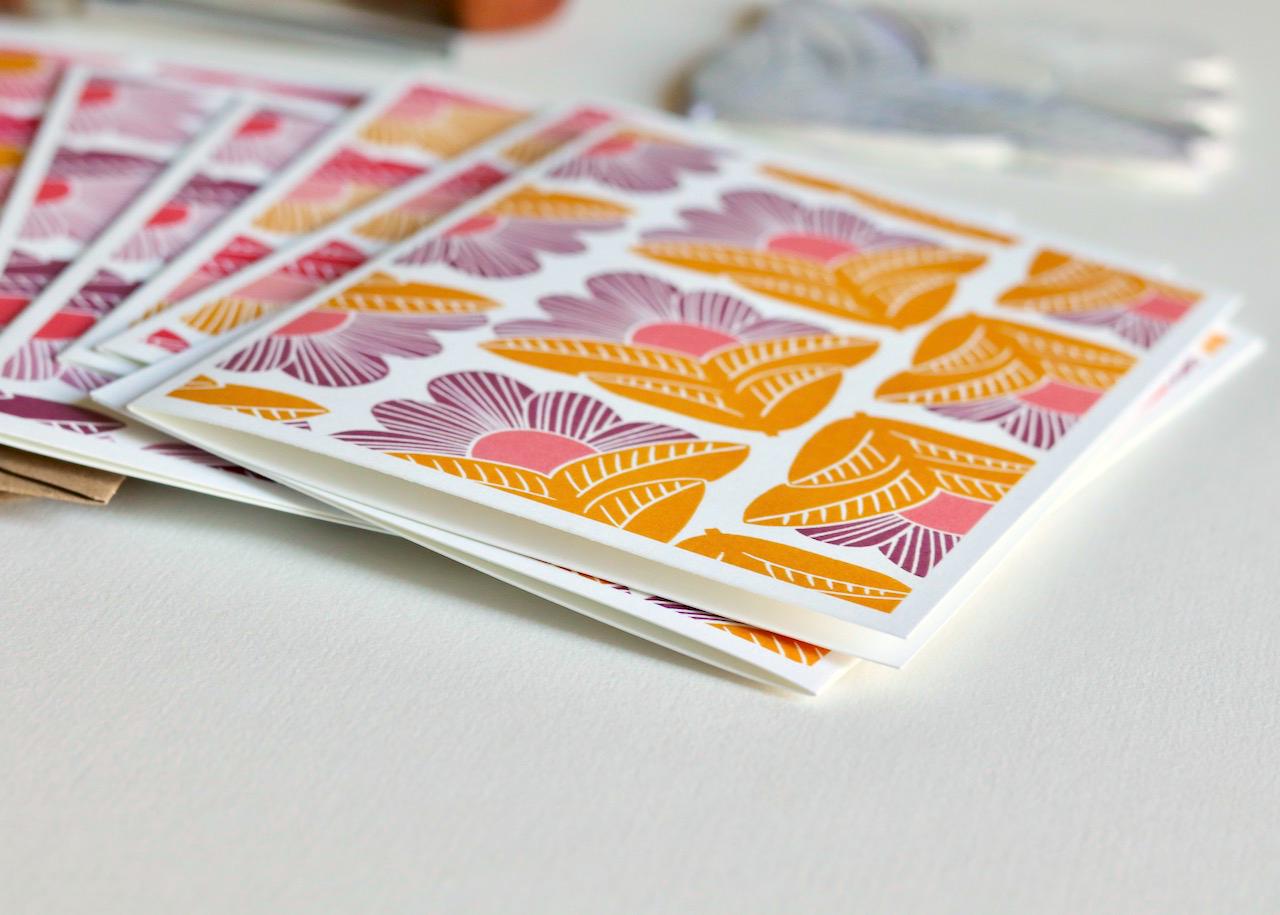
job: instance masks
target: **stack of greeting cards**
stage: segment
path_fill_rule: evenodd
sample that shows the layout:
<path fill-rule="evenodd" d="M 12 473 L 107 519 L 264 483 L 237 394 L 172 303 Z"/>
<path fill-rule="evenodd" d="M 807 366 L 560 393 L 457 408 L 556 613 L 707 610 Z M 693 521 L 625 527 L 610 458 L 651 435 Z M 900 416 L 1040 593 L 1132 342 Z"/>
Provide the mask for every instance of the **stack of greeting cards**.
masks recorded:
<path fill-rule="evenodd" d="M 1040 516 L 1259 348 L 1256 338 L 1228 325 L 1233 297 L 1049 232 L 951 208 L 656 113 L 588 103 L 541 110 L 529 101 L 420 73 L 370 90 L 19 45 L 0 52 L 0 109 L 8 197 L 0 217 L 0 445 L 79 465 L 400 536 L 565 606 L 757 681 L 817 693 L 861 658 L 898 667 L 911 658 Z"/>

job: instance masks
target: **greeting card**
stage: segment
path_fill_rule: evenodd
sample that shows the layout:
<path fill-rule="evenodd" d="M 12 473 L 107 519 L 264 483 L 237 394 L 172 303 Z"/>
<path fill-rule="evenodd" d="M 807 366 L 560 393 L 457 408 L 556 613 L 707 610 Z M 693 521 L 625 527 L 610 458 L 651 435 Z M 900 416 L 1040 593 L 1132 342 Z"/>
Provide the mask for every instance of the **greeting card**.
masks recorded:
<path fill-rule="evenodd" d="M 277 251 L 289 249 L 300 240 L 521 121 L 529 111 L 518 103 L 416 77 L 400 81 L 374 94 L 335 129 L 280 173 L 278 180 L 247 203 L 234 219 L 221 225 L 126 298 L 67 358 L 88 365 L 124 373 L 133 364 L 151 362 L 249 317 L 256 306 L 232 300 L 173 329 L 128 336 L 132 343 L 102 343 L 173 303 L 186 300 L 208 286 Z M 337 277 L 350 254 L 341 248 L 313 262 L 304 280 L 319 283 Z"/>
<path fill-rule="evenodd" d="M 523 174 L 518 189 L 498 188 L 265 324 L 133 405 L 138 414 L 206 448 L 319 495 L 600 578 L 815 644 L 895 665 L 909 658 L 1082 466 L 1133 416 L 1233 302 L 1038 232 L 997 230 L 678 122 L 636 115 L 593 134 Z"/>

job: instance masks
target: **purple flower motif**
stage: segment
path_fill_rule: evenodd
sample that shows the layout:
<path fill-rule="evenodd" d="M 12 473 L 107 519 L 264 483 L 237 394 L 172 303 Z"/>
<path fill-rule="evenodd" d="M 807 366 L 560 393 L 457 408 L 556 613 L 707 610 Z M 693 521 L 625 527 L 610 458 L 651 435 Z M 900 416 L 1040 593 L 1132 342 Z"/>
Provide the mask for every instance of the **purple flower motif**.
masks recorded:
<path fill-rule="evenodd" d="M 269 479 L 218 456 L 192 445 L 182 442 L 173 441 L 158 443 L 146 446 L 143 450 L 159 454 L 179 460 L 258 480 Z"/>
<path fill-rule="evenodd" d="M 277 369 L 308 384 L 329 387 L 345 387 L 370 383 L 385 377 L 390 369 L 383 357 L 420 358 L 436 355 L 442 349 L 439 341 L 427 331 L 434 329 L 457 329 L 482 323 L 478 318 L 463 322 L 456 318 L 362 314 L 319 308 L 302 315 L 224 361 L 220 367 L 233 371 L 259 372 Z"/>
<path fill-rule="evenodd" d="M 70 134 L 83 134 L 107 131 L 129 137 L 157 142 L 180 143 L 189 139 L 204 117 L 201 93 L 193 89 L 164 85 L 152 80 L 93 78 L 86 85 L 67 127 Z"/>
<path fill-rule="evenodd" d="M 476 312 L 495 306 L 493 301 L 459 290 L 402 282 L 387 274 L 375 273 L 232 355 L 219 367 L 238 372 L 260 372 L 278 369 L 305 383 L 327 387 L 347 387 L 374 382 L 386 376 L 390 370 L 385 357 L 424 358 L 439 353 L 442 345 L 429 331 L 463 330 L 484 324 L 484 317 Z"/>
<path fill-rule="evenodd" d="M 167 260 L 185 248 L 223 216 L 232 211 L 255 190 L 255 186 L 244 182 L 213 179 L 203 175 L 196 175 L 167 202 L 154 212 L 146 224 L 139 229 L 114 253 L 114 257 L 125 261 Z"/>
<path fill-rule="evenodd" d="M 586 244 L 578 237 L 581 233 L 618 229 L 628 209 L 610 202 L 591 198 L 547 194 L 526 186 L 487 210 L 455 224 L 399 258 L 398 263 L 413 265 L 443 263 L 470 275 L 486 277 L 516 277 L 535 273 L 540 267 L 541 254 L 572 254 L 586 251 Z"/>
<path fill-rule="evenodd" d="M 160 170 L 162 164 L 142 157 L 113 153 L 97 152 L 81 153 L 62 149 L 56 156 L 30 207 L 20 233 L 21 239 L 34 240 L 63 236 L 82 241 L 92 240 L 114 219 L 125 206 Z"/>
<path fill-rule="evenodd" d="M 417 453 L 470 458 L 520 467 L 544 474 L 589 455 L 659 443 L 695 440 L 696 436 L 682 429 L 655 423 L 626 421 L 607 405 L 588 395 L 567 391 L 537 392 L 513 378 L 494 372 L 464 371 L 439 376 L 426 385 L 432 401 L 388 400 L 374 406 L 371 413 L 383 429 L 336 432 L 337 439 L 379 451 Z"/>
<path fill-rule="evenodd" d="M 6 325 L 68 265 L 67 261 L 43 261 L 21 251 L 14 251 L 0 278 L 0 327 Z"/>
<path fill-rule="evenodd" d="M 26 381 L 41 381 L 57 377 L 78 390 L 90 390 L 105 382 L 93 380 L 104 378 L 94 373 L 70 371 L 58 361 L 58 354 L 93 325 L 99 317 L 112 309 L 139 285 L 107 271 L 100 271 L 71 297 L 65 305 L 51 316 L 39 330 L 17 348 L 0 366 L 0 377 Z"/>
<path fill-rule="evenodd" d="M 722 194 L 720 210 L 690 209 L 680 211 L 686 227 L 680 229 L 656 230 L 643 233 L 645 241 L 680 241 L 727 244 L 739 247 L 790 255 L 829 266 L 860 253 L 895 247 L 929 245 L 928 240 L 919 237 L 882 231 L 869 221 L 849 211 L 832 207 L 812 208 L 779 194 L 765 191 L 733 191 Z"/>
<path fill-rule="evenodd" d="M 652 192 L 672 190 L 679 186 L 682 171 L 711 175 L 717 171 L 715 150 L 689 145 L 654 135 L 627 130 L 623 130 L 594 145 L 550 173 L 554 179 L 589 179 L 611 187 L 633 192 Z"/>
<path fill-rule="evenodd" d="M 89 435 L 103 434 L 124 428 L 124 423 L 117 419 L 95 411 L 70 404 L 34 397 L 0 391 L 0 412 L 16 417 L 42 423 L 71 432 Z"/>
<path fill-rule="evenodd" d="M 603 273 L 585 281 L 590 296 L 553 295 L 541 298 L 538 305 L 551 317 L 547 320 L 527 319 L 504 322 L 494 328 L 500 337 L 532 336 L 586 338 L 637 345 L 677 352 L 700 359 L 724 348 L 744 343 L 788 337 L 826 334 L 826 328 L 803 322 L 763 317 L 753 306 L 733 296 L 710 290 L 685 292 L 659 278 L 645 273 Z"/>

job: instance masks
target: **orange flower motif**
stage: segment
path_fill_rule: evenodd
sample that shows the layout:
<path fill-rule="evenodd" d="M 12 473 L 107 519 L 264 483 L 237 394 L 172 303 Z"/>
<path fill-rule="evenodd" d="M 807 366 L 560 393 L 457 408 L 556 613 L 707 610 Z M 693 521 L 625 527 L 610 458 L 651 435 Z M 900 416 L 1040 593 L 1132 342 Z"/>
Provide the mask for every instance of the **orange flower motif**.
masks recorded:
<path fill-rule="evenodd" d="M 644 232 L 644 242 L 635 248 L 638 254 L 696 271 L 727 276 L 741 287 L 795 304 L 847 318 L 897 329 L 911 327 L 933 318 L 949 304 L 959 278 L 985 263 L 986 255 L 949 249 L 921 238 L 887 232 L 853 212 L 831 207 L 811 208 L 782 195 L 766 191 L 744 190 L 723 193 L 719 210 L 693 209 L 682 211 L 685 228 Z"/>
<path fill-rule="evenodd" d="M 890 402 L 916 404 L 949 417 L 976 422 L 994 422 L 1024 443 L 1050 449 L 1084 413 L 1136 363 L 1134 357 L 1114 349 L 1018 323 L 969 314 L 939 324 L 922 341 L 914 354 L 912 368 L 886 379 L 875 392 L 878 399 Z"/>
<path fill-rule="evenodd" d="M 820 593 L 886 613 L 891 613 L 910 593 L 911 588 L 891 577 L 853 564 L 773 541 L 747 536 L 727 534 L 713 529 L 703 534 L 680 542 L 679 547 L 800 588 Z"/>
<path fill-rule="evenodd" d="M 1002 305 L 1036 312 L 1059 320 L 1108 328 L 1127 341 L 1145 349 L 1154 345 L 1170 327 L 1186 314 L 1201 297 L 1199 293 L 1072 256 L 1063 252 L 1047 249 L 1038 253 L 1030 266 L 1026 281 L 1003 292 L 997 301 Z"/>
<path fill-rule="evenodd" d="M 833 335 L 820 326 L 762 315 L 745 301 L 714 291 L 683 292 L 659 278 L 640 273 L 608 273 L 587 279 L 588 298 L 564 295 L 543 297 L 539 303 L 551 319 L 508 321 L 495 327 L 501 338 L 482 345 L 491 352 L 523 363 L 588 378 L 605 390 L 689 416 L 737 428 L 775 433 L 807 422 L 828 404 L 839 386 L 845 369 L 866 359 L 879 345 L 872 339 Z"/>
<path fill-rule="evenodd" d="M 1016 453 L 922 426 L 859 413 L 824 427 L 799 450 L 785 482 L 753 500 L 743 515 L 748 523 L 792 528 L 815 540 L 843 547 L 875 547 L 901 569 L 923 577 L 1035 463 Z"/>
<path fill-rule="evenodd" d="M 374 405 L 371 412 L 382 428 L 334 433 L 336 438 L 664 542 L 678 534 L 700 503 L 708 483 L 732 471 L 747 457 L 747 445 L 701 440 L 685 430 L 654 423 L 626 421 L 607 405 L 587 395 L 566 391 L 537 392 L 514 378 L 493 372 L 463 371 L 437 377 L 426 385 L 431 401 L 391 400 Z"/>

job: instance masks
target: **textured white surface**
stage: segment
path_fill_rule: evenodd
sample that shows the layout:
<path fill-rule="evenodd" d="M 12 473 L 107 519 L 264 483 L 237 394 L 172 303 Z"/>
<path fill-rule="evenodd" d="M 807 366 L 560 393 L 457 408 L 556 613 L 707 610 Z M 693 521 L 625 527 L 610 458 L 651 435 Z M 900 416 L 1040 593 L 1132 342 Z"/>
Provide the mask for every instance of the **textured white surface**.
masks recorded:
<path fill-rule="evenodd" d="M 30 502 L 0 510 L 0 902 L 3 913 L 449 912 L 1277 912 L 1280 908 L 1280 621 L 1274 590 L 1280 514 L 1280 358 L 1268 354 L 1054 516 L 906 672 L 863 666 L 819 701 L 791 700 L 743 684 L 437 559 L 407 543 L 132 482 L 106 511 Z M 1238 168 L 1206 198 L 971 174 L 912 176 L 915 185 L 1011 209 L 1023 218 L 1161 259 L 1247 293 L 1247 323 L 1280 341 L 1274 287 L 1280 190 L 1275 8 L 1270 2 L 1161 3 L 1164 18 L 1217 39 L 1238 61 L 1247 113 Z M 739 2 L 578 3 L 546 32 L 465 46 L 462 71 L 553 95 L 589 90 L 639 101 L 656 100 L 674 72 L 725 28 Z M 1116 4 L 1090 0 L 1083 14 L 1116 15 Z"/>

